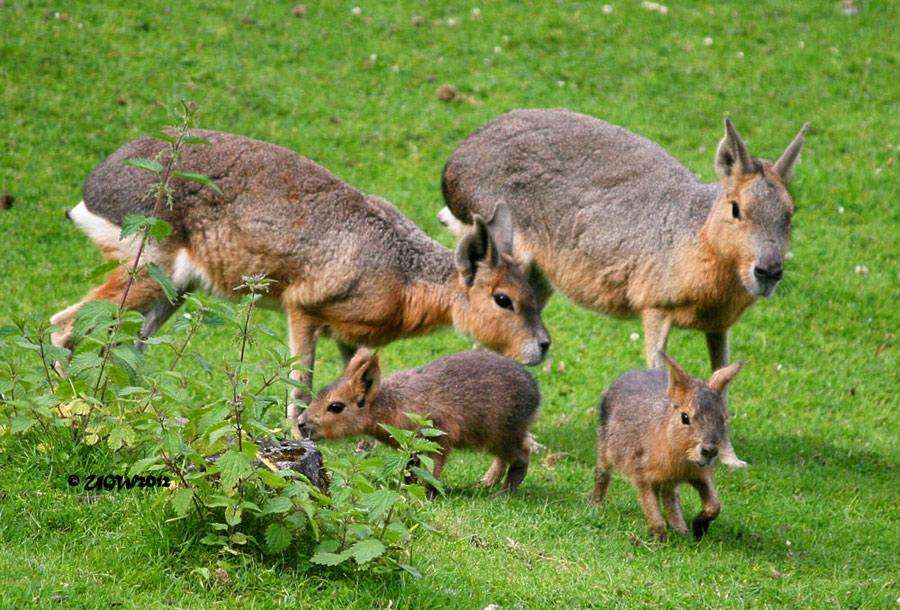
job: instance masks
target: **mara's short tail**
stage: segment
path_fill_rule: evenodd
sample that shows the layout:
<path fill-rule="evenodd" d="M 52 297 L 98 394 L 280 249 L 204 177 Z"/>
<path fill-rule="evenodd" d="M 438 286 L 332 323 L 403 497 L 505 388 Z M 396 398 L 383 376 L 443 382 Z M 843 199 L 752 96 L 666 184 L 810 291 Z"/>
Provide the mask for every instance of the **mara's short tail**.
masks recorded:
<path fill-rule="evenodd" d="M 471 226 L 465 224 L 455 217 L 448 207 L 445 207 L 440 210 L 437 216 L 438 220 L 445 226 L 460 240 L 471 228 Z"/>

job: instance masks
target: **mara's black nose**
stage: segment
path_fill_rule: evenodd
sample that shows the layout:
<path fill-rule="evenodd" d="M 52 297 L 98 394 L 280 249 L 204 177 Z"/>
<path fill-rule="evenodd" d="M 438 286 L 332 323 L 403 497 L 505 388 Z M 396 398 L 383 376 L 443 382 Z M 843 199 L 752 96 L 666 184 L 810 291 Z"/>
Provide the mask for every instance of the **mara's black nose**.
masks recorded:
<path fill-rule="evenodd" d="M 759 281 L 772 282 L 781 280 L 783 276 L 783 266 L 779 263 L 765 265 L 759 264 L 754 267 L 754 274 Z"/>
<path fill-rule="evenodd" d="M 718 454 L 718 448 L 715 446 L 708 447 L 702 447 L 700 452 L 701 456 L 707 460 L 711 460 L 715 458 Z"/>
<path fill-rule="evenodd" d="M 542 358 L 546 355 L 551 343 L 548 339 L 539 343 L 539 348 L 540 346 Z"/>

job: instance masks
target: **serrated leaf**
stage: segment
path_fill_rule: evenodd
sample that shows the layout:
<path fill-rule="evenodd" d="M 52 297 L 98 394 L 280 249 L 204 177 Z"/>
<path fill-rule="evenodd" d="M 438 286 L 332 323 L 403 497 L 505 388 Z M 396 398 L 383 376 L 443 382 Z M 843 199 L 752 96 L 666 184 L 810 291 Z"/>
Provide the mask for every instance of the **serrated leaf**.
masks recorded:
<path fill-rule="evenodd" d="M 194 181 L 211 188 L 220 194 L 223 194 L 222 190 L 206 175 L 183 170 L 177 170 L 173 172 L 175 176 Z"/>
<path fill-rule="evenodd" d="M 339 554 L 328 552 L 320 552 L 313 555 L 310 559 L 311 562 L 321 565 L 331 566 L 335 566 L 347 560 L 351 556 L 347 550 Z"/>
<path fill-rule="evenodd" d="M 372 538 L 359 541 L 350 547 L 349 552 L 359 565 L 366 563 L 377 557 L 383 555 L 385 551 L 385 547 L 378 539 Z"/>
<path fill-rule="evenodd" d="M 88 333 L 93 330 L 99 330 L 107 328 L 114 322 L 117 310 L 117 306 L 111 302 L 104 299 L 96 299 L 88 302 L 81 306 L 76 313 L 72 329 L 72 344 L 76 343 Z"/>
<path fill-rule="evenodd" d="M 182 142 L 184 144 L 193 144 L 208 145 L 212 145 L 210 141 L 200 137 L 191 135 L 187 135 L 183 137 Z"/>
<path fill-rule="evenodd" d="M 109 447 L 114 451 L 119 450 L 123 444 L 130 445 L 134 443 L 135 438 L 135 434 L 133 429 L 125 424 L 112 430 L 107 440 Z"/>
<path fill-rule="evenodd" d="M 433 428 L 422 428 L 419 432 L 422 436 L 429 437 L 435 437 L 442 436 L 446 434 L 445 432 L 439 429 Z"/>
<path fill-rule="evenodd" d="M 132 476 L 143 473 L 148 467 L 158 462 L 159 458 L 158 456 L 153 456 L 155 457 L 150 457 L 139 460 L 132 465 L 128 472 L 128 476 Z"/>
<path fill-rule="evenodd" d="M 177 516 L 184 516 L 188 511 L 191 505 L 191 502 L 194 494 L 193 489 L 187 488 L 185 489 L 178 489 L 172 498 L 172 506 Z"/>
<path fill-rule="evenodd" d="M 124 370 L 131 377 L 137 374 L 140 370 L 143 364 L 143 356 L 139 350 L 132 344 L 126 344 L 115 347 L 111 353 L 111 358 L 113 362 Z"/>
<path fill-rule="evenodd" d="M 181 433 L 177 430 L 172 429 L 164 430 L 163 437 L 163 445 L 171 460 L 181 453 L 181 447 L 184 445 Z"/>
<path fill-rule="evenodd" d="M 229 449 L 218 459 L 217 464 L 220 470 L 223 486 L 227 489 L 233 488 L 238 481 L 243 477 L 252 473 L 252 467 L 249 458 L 244 454 L 233 449 Z"/>
<path fill-rule="evenodd" d="M 161 242 L 171 233 L 172 229 L 171 225 L 161 219 L 151 218 L 151 234 L 157 242 Z"/>
<path fill-rule="evenodd" d="M 13 434 L 18 434 L 28 430 L 37 423 L 35 419 L 26 415 L 19 415 L 12 418 L 11 422 L 10 433 Z"/>
<path fill-rule="evenodd" d="M 158 131 L 160 132 L 154 132 L 147 135 L 151 137 L 173 143 L 177 142 L 177 138 L 168 134 L 164 132 Z"/>
<path fill-rule="evenodd" d="M 380 489 L 372 493 L 364 495 L 362 499 L 362 504 L 368 509 L 370 518 L 373 521 L 377 520 L 402 498 L 401 494 L 389 489 Z"/>
<path fill-rule="evenodd" d="M 149 159 L 135 158 L 121 163 L 125 166 L 135 167 L 158 174 L 162 172 L 163 167 L 159 162 Z"/>
<path fill-rule="evenodd" d="M 232 505 L 227 507 L 226 507 L 224 515 L 227 524 L 233 527 L 238 525 L 241 523 L 243 510 Z"/>
<path fill-rule="evenodd" d="M 93 280 L 104 276 L 119 267 L 124 262 L 120 260 L 111 260 L 97 266 L 88 272 L 85 276 L 84 280 Z"/>
<path fill-rule="evenodd" d="M 137 214 L 129 214 L 124 216 L 121 226 L 120 240 L 124 240 L 134 234 L 146 227 L 150 226 L 150 221 L 145 216 Z"/>
<path fill-rule="evenodd" d="M 174 303 L 179 295 L 179 291 L 170 277 L 155 263 L 152 262 L 147 265 L 147 270 L 151 278 L 158 283 L 163 290 L 170 303 Z"/>
<path fill-rule="evenodd" d="M 439 480 L 434 477 L 431 473 L 424 469 L 419 467 L 413 467 L 409 470 L 421 479 L 429 483 L 442 495 L 444 494 L 442 486 Z"/>
<path fill-rule="evenodd" d="M 266 528 L 265 535 L 267 552 L 272 553 L 279 553 L 286 549 L 289 545 L 291 540 L 291 534 L 289 529 L 280 523 L 272 523 Z"/>
<path fill-rule="evenodd" d="M 290 499 L 284 496 L 276 496 L 270 500 L 262 511 L 265 514 L 285 513 L 293 509 L 293 504 Z"/>
<path fill-rule="evenodd" d="M 258 468 L 257 473 L 261 480 L 268 486 L 276 489 L 285 487 L 287 483 L 283 477 L 276 473 L 264 468 Z"/>

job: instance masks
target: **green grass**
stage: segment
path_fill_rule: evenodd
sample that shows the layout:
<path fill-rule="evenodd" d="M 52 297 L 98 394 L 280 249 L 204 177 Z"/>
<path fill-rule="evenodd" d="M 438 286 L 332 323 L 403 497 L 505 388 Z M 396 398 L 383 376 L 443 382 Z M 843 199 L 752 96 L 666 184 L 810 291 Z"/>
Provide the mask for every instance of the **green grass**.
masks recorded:
<path fill-rule="evenodd" d="M 438 223 L 441 166 L 455 146 L 479 125 L 512 108 L 561 106 L 607 119 L 657 141 L 695 172 L 710 180 L 724 115 L 732 117 L 753 154 L 773 159 L 807 119 L 813 123 L 792 189 L 799 208 L 785 281 L 774 298 L 755 305 L 733 329 L 732 354 L 750 361 L 731 391 L 733 444 L 752 468 L 731 474 L 720 468 L 716 484 L 725 509 L 704 540 L 651 545 L 636 495 L 625 480 L 615 477 L 602 512 L 590 508 L 595 404 L 617 374 L 642 366 L 642 344 L 628 339 L 640 326 L 587 313 L 556 295 L 544 314 L 554 339 L 549 370 L 535 369 L 545 400 L 535 432 L 551 453 L 570 454 L 550 467 L 539 453 L 516 499 L 496 499 L 472 486 L 491 460 L 476 454 L 453 454 L 444 475 L 450 493 L 424 510 L 442 535 L 421 537 L 413 559 L 424 577 L 343 575 L 298 562 L 218 556 L 197 545 L 144 495 L 130 491 L 93 504 L 81 504 L 64 484 L 69 467 L 102 470 L 108 455 L 68 455 L 72 448 L 41 446 L 37 436 L 0 443 L 0 489 L 16 492 L 0 499 L 0 605 L 7 607 L 243 607 L 438 608 L 663 607 L 897 608 L 900 597 L 900 471 L 900 345 L 900 204 L 900 97 L 900 10 L 894 2 L 857 0 L 858 15 L 844 16 L 835 2 L 731 2 L 671 4 L 666 15 L 635 2 L 611 1 L 611 15 L 592 2 L 358 2 L 363 14 L 351 15 L 352 4 L 311 1 L 303 19 L 290 13 L 291 2 L 129 2 L 40 3 L 8 0 L 0 6 L 0 190 L 16 197 L 12 210 L 1 210 L 0 319 L 33 312 L 51 315 L 88 291 L 84 273 L 103 260 L 98 250 L 64 218 L 63 211 L 78 202 L 86 174 L 118 146 L 171 120 L 158 104 L 189 98 L 201 103 L 200 125 L 272 141 L 312 158 L 366 192 L 383 195 L 445 245 L 454 241 Z M 386 370 L 422 365 L 440 354 L 469 347 L 465 339 L 449 331 L 384 349 Z M 669 347 L 691 372 L 707 371 L 703 337 L 679 331 Z M 316 370 L 318 386 L 339 373 L 337 350 L 323 341 Z M 441 103 L 434 93 L 446 81 L 474 102 Z M 211 335 L 200 340 L 206 354 L 230 349 L 228 336 Z M 231 581 L 204 582 L 193 569 L 224 567 Z M 268 312 L 264 323 L 284 331 L 283 316 Z M 698 510 L 697 498 L 685 491 L 686 514 Z M 418 13 L 428 20 L 418 28 L 409 21 Z"/>

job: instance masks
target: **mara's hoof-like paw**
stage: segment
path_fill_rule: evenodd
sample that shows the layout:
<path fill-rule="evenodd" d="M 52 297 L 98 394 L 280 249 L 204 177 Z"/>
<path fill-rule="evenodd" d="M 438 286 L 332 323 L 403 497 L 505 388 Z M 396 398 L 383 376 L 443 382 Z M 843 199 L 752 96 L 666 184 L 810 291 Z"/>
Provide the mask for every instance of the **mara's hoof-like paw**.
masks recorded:
<path fill-rule="evenodd" d="M 699 541 L 707 532 L 712 521 L 711 519 L 705 519 L 695 518 L 692 524 L 692 529 L 694 538 Z"/>

